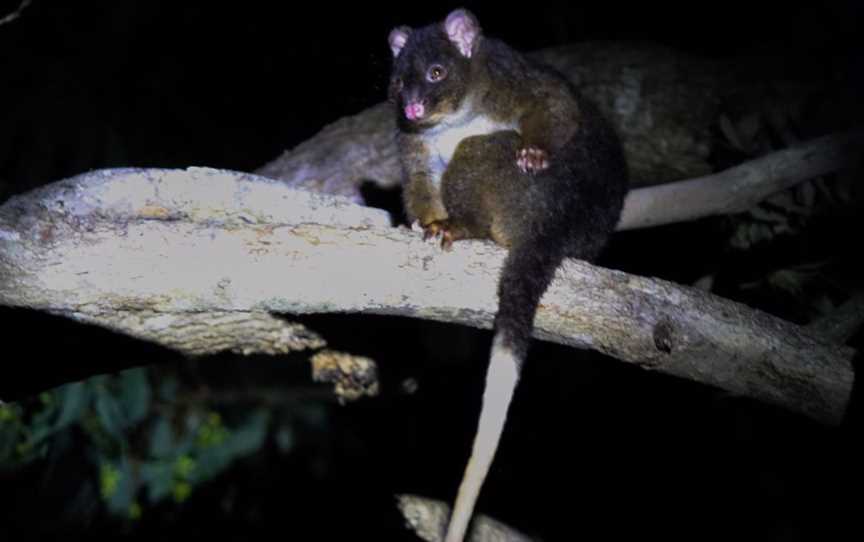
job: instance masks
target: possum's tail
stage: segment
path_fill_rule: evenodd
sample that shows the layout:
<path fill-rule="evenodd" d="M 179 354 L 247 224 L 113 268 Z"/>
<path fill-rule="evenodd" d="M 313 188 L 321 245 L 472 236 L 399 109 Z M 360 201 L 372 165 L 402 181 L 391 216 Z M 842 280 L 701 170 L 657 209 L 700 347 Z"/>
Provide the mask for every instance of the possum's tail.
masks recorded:
<path fill-rule="evenodd" d="M 550 246 L 539 239 L 523 242 L 511 248 L 504 264 L 499 282 L 499 307 L 494 326 L 495 330 L 480 417 L 471 455 L 459 489 L 444 542 L 463 542 L 475 504 L 496 452 L 505 423 L 509 406 L 516 388 L 531 339 L 534 317 L 540 299 L 547 288 L 563 258 L 559 246 Z"/>

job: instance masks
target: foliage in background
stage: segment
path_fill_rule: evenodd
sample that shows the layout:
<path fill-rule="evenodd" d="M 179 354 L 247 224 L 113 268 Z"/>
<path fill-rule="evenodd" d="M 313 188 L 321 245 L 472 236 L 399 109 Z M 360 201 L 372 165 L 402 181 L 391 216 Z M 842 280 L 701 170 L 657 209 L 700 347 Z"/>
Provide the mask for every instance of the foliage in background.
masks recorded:
<path fill-rule="evenodd" d="M 71 452 L 73 446 L 85 446 L 89 483 L 96 485 L 105 510 L 115 516 L 138 519 L 147 506 L 170 500 L 180 503 L 188 499 L 198 486 L 225 471 L 238 459 L 255 453 L 264 446 L 273 415 L 272 409 L 256 406 L 249 408 L 233 408 L 226 412 L 227 420 L 203 396 L 188 401 L 188 394 L 174 375 L 160 374 L 158 380 L 148 368 L 136 368 L 112 375 L 104 375 L 65 385 L 44 393 L 25 403 L 11 403 L 0 406 L 0 470 L 16 469 Z M 274 440 L 282 451 L 289 451 L 294 440 L 283 437 L 287 429 L 282 427 Z"/>
<path fill-rule="evenodd" d="M 802 325 L 830 314 L 861 285 L 856 276 L 856 265 L 842 259 L 843 250 L 833 243 L 861 221 L 856 216 L 864 202 L 864 193 L 858 188 L 861 170 L 844 171 L 807 181 L 775 194 L 744 212 L 725 217 L 729 233 L 726 243 L 728 263 L 701 282 L 711 285 L 717 279 L 725 281 L 726 287 L 716 293 L 741 301 Z M 741 110 L 730 109 L 718 118 L 716 138 L 716 169 L 720 170 L 792 146 L 820 134 L 807 128 L 807 105 L 803 99 L 752 104 Z"/>

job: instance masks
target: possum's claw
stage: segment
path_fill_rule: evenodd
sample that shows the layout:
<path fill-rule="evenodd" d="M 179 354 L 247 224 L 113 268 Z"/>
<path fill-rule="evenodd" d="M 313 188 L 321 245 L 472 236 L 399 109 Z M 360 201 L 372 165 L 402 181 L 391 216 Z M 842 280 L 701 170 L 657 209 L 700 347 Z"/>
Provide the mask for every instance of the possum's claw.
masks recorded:
<path fill-rule="evenodd" d="M 533 174 L 549 168 L 548 152 L 540 148 L 531 146 L 518 149 L 516 162 L 519 169 L 524 173 Z"/>
<path fill-rule="evenodd" d="M 433 238 L 440 239 L 440 245 L 443 250 L 448 251 L 452 249 L 453 242 L 459 238 L 449 220 L 436 220 L 423 226 L 424 233 L 422 239 L 427 240 Z"/>

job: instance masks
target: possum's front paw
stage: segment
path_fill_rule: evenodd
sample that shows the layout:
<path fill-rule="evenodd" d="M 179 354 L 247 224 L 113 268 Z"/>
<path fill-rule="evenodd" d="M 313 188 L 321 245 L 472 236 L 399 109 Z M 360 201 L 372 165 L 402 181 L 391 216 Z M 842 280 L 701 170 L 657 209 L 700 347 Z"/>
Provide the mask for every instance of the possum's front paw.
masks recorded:
<path fill-rule="evenodd" d="M 446 220 L 437 220 L 429 223 L 423 226 L 424 232 L 423 239 L 427 240 L 431 238 L 440 239 L 440 245 L 442 249 L 447 251 L 451 250 L 453 242 L 461 237 L 458 232 L 458 229 L 453 227 L 450 221 Z"/>
<path fill-rule="evenodd" d="M 517 150 L 516 164 L 523 173 L 533 174 L 544 170 L 549 167 L 548 155 L 546 151 L 540 148 L 530 146 Z"/>

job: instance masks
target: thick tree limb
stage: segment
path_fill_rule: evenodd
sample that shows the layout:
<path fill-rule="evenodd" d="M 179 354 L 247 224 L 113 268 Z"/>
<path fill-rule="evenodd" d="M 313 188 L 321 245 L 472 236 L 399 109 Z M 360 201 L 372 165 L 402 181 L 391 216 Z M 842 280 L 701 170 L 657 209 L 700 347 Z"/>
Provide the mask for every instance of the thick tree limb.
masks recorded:
<path fill-rule="evenodd" d="M 123 331 L 137 338 L 157 343 L 192 356 L 212 354 L 228 351 L 246 355 L 255 354 L 283 354 L 301 350 L 323 348 L 327 343 L 314 332 L 299 324 L 287 322 L 269 313 L 262 311 L 230 311 L 182 312 L 168 313 L 141 307 L 128 310 L 121 306 L 107 312 L 69 311 L 50 311 L 78 321 Z"/>
<path fill-rule="evenodd" d="M 372 181 L 383 187 L 394 187 L 400 183 L 401 173 L 395 143 L 396 125 L 391 103 L 382 103 L 365 110 L 356 115 L 342 118 L 324 128 L 317 134 L 254 172 L 261 175 L 285 181 L 290 187 L 346 197 L 356 202 L 361 202 L 360 185 L 366 180 Z"/>
<path fill-rule="evenodd" d="M 22 0 L 20 4 L 17 9 L 10 13 L 0 18 L 0 26 L 10 23 L 20 17 L 22 13 L 30 4 L 32 0 Z"/>
<path fill-rule="evenodd" d="M 490 327 L 496 307 L 495 286 L 505 251 L 487 242 L 460 242 L 447 254 L 405 228 L 392 228 L 385 213 L 332 198 L 292 190 L 275 181 L 229 172 L 195 168 L 186 171 L 124 170 L 97 172 L 73 178 L 13 199 L 0 207 L 0 303 L 64 314 L 184 350 L 182 341 L 166 340 L 173 328 L 166 324 L 158 335 L 142 333 L 135 314 L 146 320 L 162 315 L 167 323 L 179 315 L 240 313 L 244 319 L 262 313 L 360 312 L 399 315 Z M 828 423 L 841 421 L 852 386 L 851 349 L 821 342 L 802 328 L 699 290 L 570 261 L 560 268 L 538 311 L 535 336 L 564 344 L 595 349 L 620 359 L 779 405 Z M 238 351 L 272 351 L 274 344 L 253 345 L 249 337 Z M 292 343 L 276 332 L 278 344 Z M 206 318 L 199 318 L 195 326 L 205 326 Z"/>
<path fill-rule="evenodd" d="M 194 168 L 184 171 L 110 170 L 92 173 L 31 192 L 24 198 L 15 198 L 3 206 L 0 217 L 0 290 L 11 291 L 17 302 L 7 304 L 39 308 L 83 322 L 100 325 L 192 355 L 209 354 L 227 350 L 245 354 L 257 353 L 274 354 L 321 347 L 326 344 L 318 335 L 299 324 L 287 322 L 263 310 L 204 306 L 186 297 L 191 291 L 184 286 L 196 280 L 196 268 L 232 266 L 230 260 L 221 259 L 215 246 L 205 260 L 189 260 L 182 247 L 187 243 L 178 242 L 176 229 L 164 240 L 148 238 L 137 249 L 127 246 L 115 254 L 109 245 L 113 236 L 128 237 L 129 222 L 187 225 L 205 236 L 209 228 L 230 230 L 238 224 L 278 224 L 287 212 L 292 223 L 335 221 L 347 227 L 371 224 L 385 226 L 390 222 L 383 212 L 355 206 L 345 207 L 345 203 L 303 192 L 286 192 L 281 183 L 258 178 L 254 185 L 243 182 L 249 175 Z M 81 229 L 110 242 L 94 255 L 94 264 L 104 267 L 99 278 L 109 296 L 102 304 L 70 307 L 62 302 L 69 291 L 62 283 L 43 290 L 23 268 L 3 268 L 13 257 L 35 257 L 30 263 L 45 274 L 47 262 L 78 258 Z M 152 290 L 142 296 L 140 290 L 128 295 L 122 280 L 136 282 L 151 269 L 152 259 L 169 265 L 172 260 L 179 265 L 161 275 L 149 274 Z M 187 310 L 161 310 L 158 303 L 159 290 L 166 290 L 175 302 L 189 302 Z M 109 277 L 122 266 L 119 283 Z M 51 256 L 41 263 L 41 250 Z M 33 290 L 16 288 L 26 282 Z"/>
<path fill-rule="evenodd" d="M 633 229 L 691 220 L 707 216 L 743 212 L 769 196 L 806 180 L 852 166 L 861 161 L 864 147 L 864 129 L 838 134 L 834 134 L 815 139 L 785 150 L 778 151 L 715 174 L 693 179 L 633 190 L 628 194 L 619 229 Z"/>

